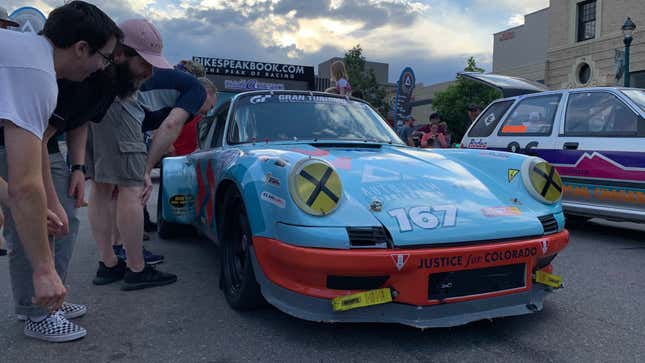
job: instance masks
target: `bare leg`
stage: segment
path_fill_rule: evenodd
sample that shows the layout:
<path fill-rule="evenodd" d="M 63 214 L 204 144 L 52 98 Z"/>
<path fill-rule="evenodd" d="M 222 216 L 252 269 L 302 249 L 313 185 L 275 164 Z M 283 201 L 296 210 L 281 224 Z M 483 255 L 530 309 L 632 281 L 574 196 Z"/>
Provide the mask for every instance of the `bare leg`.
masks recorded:
<path fill-rule="evenodd" d="M 143 210 L 140 199 L 143 188 L 138 186 L 136 187 L 125 187 L 119 186 L 119 195 L 117 201 L 117 227 L 121 240 L 126 250 L 127 260 L 127 264 L 130 269 L 135 272 L 140 272 L 145 266 L 142 249 L 143 249 Z"/>
<path fill-rule="evenodd" d="M 119 262 L 112 248 L 114 224 L 115 224 L 115 210 L 116 212 L 115 202 L 112 198 L 112 192 L 115 186 L 111 184 L 98 183 L 91 181 L 90 201 L 88 208 L 88 216 L 93 236 L 96 241 L 101 261 L 108 267 L 113 267 Z"/>

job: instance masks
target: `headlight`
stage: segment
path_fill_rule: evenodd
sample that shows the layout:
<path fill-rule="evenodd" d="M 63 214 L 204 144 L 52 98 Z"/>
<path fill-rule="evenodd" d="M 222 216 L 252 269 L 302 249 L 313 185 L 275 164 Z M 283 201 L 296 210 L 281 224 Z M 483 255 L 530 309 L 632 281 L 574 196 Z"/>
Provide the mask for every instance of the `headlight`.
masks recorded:
<path fill-rule="evenodd" d="M 322 160 L 316 159 L 306 159 L 296 164 L 293 169 L 289 177 L 289 188 L 291 196 L 295 203 L 306 213 L 317 216 L 323 216 L 332 213 L 338 206 L 342 197 L 342 184 L 339 176 L 333 167 L 328 163 Z"/>
<path fill-rule="evenodd" d="M 522 165 L 522 178 L 525 186 L 531 195 L 542 203 L 553 204 L 561 199 L 563 190 L 561 177 L 555 168 L 551 164 L 540 158 L 531 158 L 524 161 Z"/>

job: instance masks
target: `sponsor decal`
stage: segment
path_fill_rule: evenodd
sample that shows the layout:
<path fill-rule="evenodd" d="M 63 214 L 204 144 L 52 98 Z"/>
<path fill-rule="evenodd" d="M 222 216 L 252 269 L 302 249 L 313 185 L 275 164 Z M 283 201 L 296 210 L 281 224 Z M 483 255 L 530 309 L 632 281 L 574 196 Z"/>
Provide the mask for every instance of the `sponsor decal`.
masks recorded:
<path fill-rule="evenodd" d="M 410 256 L 410 254 L 393 254 L 395 255 L 391 255 L 391 257 L 398 271 L 401 271 L 407 262 Z"/>
<path fill-rule="evenodd" d="M 270 63 L 229 59 L 202 57 L 193 57 L 193 61 L 204 66 L 206 73 L 210 75 L 223 75 L 249 77 L 267 78 L 288 80 L 303 81 L 314 84 L 314 67 L 288 64 Z"/>
<path fill-rule="evenodd" d="M 604 202 L 617 202 L 624 203 L 645 204 L 645 194 L 644 192 L 632 189 L 615 188 L 609 187 L 598 187 L 570 185 L 565 185 L 563 189 L 567 198 L 586 199 L 590 200 L 593 199 Z"/>
<path fill-rule="evenodd" d="M 285 208 L 286 207 L 286 203 L 285 199 L 284 199 L 264 190 L 261 194 L 261 199 L 269 203 L 281 208 Z"/>
<path fill-rule="evenodd" d="M 542 240 L 541 243 L 542 249 L 542 253 L 543 255 L 547 253 L 548 249 L 548 241 L 546 240 Z"/>
<path fill-rule="evenodd" d="M 339 104 L 346 104 L 349 102 L 344 98 L 323 96 L 319 95 L 292 94 L 282 94 L 277 96 L 277 101 L 283 103 L 316 103 Z"/>
<path fill-rule="evenodd" d="M 521 170 L 515 169 L 508 169 L 508 182 L 511 183 L 520 171 Z"/>
<path fill-rule="evenodd" d="M 486 149 L 487 147 L 487 143 L 482 139 L 471 139 L 467 147 L 467 148 L 476 149 Z"/>
<path fill-rule="evenodd" d="M 487 217 L 495 217 L 508 216 L 521 215 L 521 212 L 519 208 L 514 206 L 506 206 L 502 207 L 496 207 L 482 208 L 481 210 L 483 214 Z"/>
<path fill-rule="evenodd" d="M 174 208 L 179 208 L 177 209 L 185 208 L 188 204 L 192 204 L 194 201 L 194 197 L 191 195 L 175 195 L 170 198 L 169 199 L 169 204 Z"/>
<path fill-rule="evenodd" d="M 440 206 L 429 207 L 423 206 L 410 208 L 408 213 L 405 208 L 401 208 L 389 210 L 388 213 L 391 217 L 395 218 L 398 224 L 400 232 L 408 232 L 413 230 L 413 224 L 422 229 L 430 229 L 452 227 L 456 225 L 457 209 L 456 205 L 444 205 Z"/>
<path fill-rule="evenodd" d="M 264 181 L 266 184 L 279 188 L 281 185 L 281 181 L 280 179 L 273 176 L 272 175 L 271 173 L 267 173 L 265 176 Z"/>
<path fill-rule="evenodd" d="M 538 247 L 528 247 L 524 248 L 511 249 L 503 251 L 492 251 L 476 254 L 461 255 L 420 258 L 416 265 L 417 269 L 438 269 L 458 267 L 465 268 L 473 265 L 485 263 L 486 264 L 501 262 L 510 262 L 514 260 L 524 259 L 536 256 L 538 252 Z"/>
<path fill-rule="evenodd" d="M 504 159 L 508 159 L 512 156 L 509 153 L 501 152 L 487 150 L 483 150 L 479 152 L 480 155 L 495 158 Z"/>
<path fill-rule="evenodd" d="M 252 104 L 263 103 L 265 102 L 273 96 L 270 95 L 258 95 L 251 97 L 249 102 Z"/>
<path fill-rule="evenodd" d="M 284 90 L 286 85 L 278 83 L 262 82 L 255 79 L 241 79 L 239 80 L 225 80 L 224 83 L 226 89 L 237 90 Z"/>

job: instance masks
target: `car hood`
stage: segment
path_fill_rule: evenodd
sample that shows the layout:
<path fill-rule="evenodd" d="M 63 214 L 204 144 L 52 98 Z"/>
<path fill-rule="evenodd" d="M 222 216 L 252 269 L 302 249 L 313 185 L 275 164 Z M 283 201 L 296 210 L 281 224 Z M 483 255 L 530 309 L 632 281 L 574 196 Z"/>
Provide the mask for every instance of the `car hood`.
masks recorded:
<path fill-rule="evenodd" d="M 490 240 L 540 235 L 544 232 L 537 216 L 548 214 L 554 208 L 535 202 L 528 194 L 521 183 L 520 175 L 511 186 L 506 177 L 509 166 L 519 169 L 523 156 L 508 155 L 503 158 L 475 158 L 476 163 L 465 162 L 458 157 L 451 157 L 450 152 L 421 150 L 385 144 L 346 147 L 341 145 L 333 146 L 301 144 L 271 147 L 293 167 L 301 159 L 318 158 L 326 161 L 334 166 L 341 179 L 343 187 L 343 196 L 337 210 L 325 217 L 308 217 L 304 220 L 290 219 L 282 222 L 301 225 L 311 225 L 313 221 L 329 226 L 346 227 L 382 224 L 389 231 L 394 245 L 403 246 Z M 487 163 L 501 171 L 493 176 Z M 454 150 L 461 154 L 478 151 L 464 150 Z M 254 151 L 266 155 L 267 149 Z"/>

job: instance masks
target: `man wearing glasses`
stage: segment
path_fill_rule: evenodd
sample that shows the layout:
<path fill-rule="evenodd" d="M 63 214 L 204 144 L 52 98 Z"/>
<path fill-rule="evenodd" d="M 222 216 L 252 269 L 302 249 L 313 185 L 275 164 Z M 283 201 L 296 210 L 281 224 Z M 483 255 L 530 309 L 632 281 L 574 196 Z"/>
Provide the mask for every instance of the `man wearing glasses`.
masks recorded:
<path fill-rule="evenodd" d="M 66 236 L 69 226 L 67 214 L 58 197 L 51 173 L 45 142 L 53 135 L 56 129 L 48 126 L 57 102 L 58 90 L 57 80 L 83 81 L 92 74 L 105 68 L 121 33 L 115 23 L 96 6 L 80 1 L 72 1 L 52 11 L 40 36 L 34 34 L 0 30 L 0 84 L 12 87 L 0 87 L 0 124 L 3 134 L 0 161 L 0 176 L 8 181 L 8 202 L 6 199 L 7 228 L 11 223 L 15 233 L 7 234 L 11 250 L 9 262 L 11 279 L 17 313 L 26 317 L 24 333 L 28 336 L 47 341 L 61 342 L 77 339 L 86 335 L 86 330 L 66 320 L 73 317 L 63 310 L 66 291 L 61 278 L 65 275 L 60 270 L 58 255 L 55 261 L 47 231 Z M 47 217 L 51 217 L 52 224 L 48 224 Z"/>

